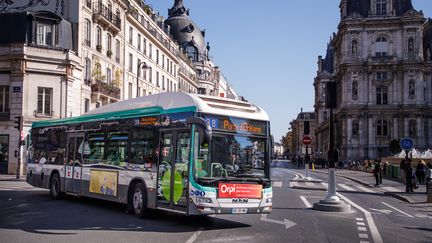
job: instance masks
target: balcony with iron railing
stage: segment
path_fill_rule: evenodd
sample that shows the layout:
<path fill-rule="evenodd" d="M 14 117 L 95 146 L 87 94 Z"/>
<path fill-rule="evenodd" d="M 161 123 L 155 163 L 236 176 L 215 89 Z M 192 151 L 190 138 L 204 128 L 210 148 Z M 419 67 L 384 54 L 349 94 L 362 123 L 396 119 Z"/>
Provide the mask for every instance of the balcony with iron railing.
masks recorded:
<path fill-rule="evenodd" d="M 120 89 L 113 84 L 112 84 L 97 80 L 94 80 L 91 85 L 91 89 L 92 95 L 101 95 L 116 99 L 116 100 L 120 100 Z"/>
<path fill-rule="evenodd" d="M 93 20 L 98 23 L 104 27 L 109 29 L 110 30 L 115 34 L 116 34 L 121 31 L 121 21 L 120 16 L 112 12 L 112 10 L 107 7 L 100 2 L 97 2 L 93 3 Z"/>

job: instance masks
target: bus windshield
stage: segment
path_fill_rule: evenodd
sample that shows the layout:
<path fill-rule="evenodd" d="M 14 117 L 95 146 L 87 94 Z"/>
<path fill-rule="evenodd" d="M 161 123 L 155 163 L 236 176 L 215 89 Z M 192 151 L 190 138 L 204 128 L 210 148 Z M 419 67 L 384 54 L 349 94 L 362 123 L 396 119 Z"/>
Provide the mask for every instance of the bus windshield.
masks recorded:
<path fill-rule="evenodd" d="M 194 173 L 197 179 L 233 178 L 265 178 L 266 149 L 266 142 L 265 138 L 261 138 L 248 136 L 243 136 L 235 134 L 214 134 L 210 143 L 210 150 L 208 146 L 199 146 L 197 156 Z"/>

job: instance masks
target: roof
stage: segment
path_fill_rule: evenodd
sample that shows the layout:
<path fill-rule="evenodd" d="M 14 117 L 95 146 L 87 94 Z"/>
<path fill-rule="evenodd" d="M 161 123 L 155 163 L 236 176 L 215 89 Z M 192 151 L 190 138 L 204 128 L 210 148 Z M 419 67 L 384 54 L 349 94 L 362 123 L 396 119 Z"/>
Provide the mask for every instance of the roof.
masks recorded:
<path fill-rule="evenodd" d="M 369 11 L 371 7 L 370 0 L 348 0 L 347 5 L 347 16 L 349 16 L 354 13 L 358 13 L 359 14 L 363 17 L 367 17 L 370 15 L 370 11 Z M 410 10 L 411 10 L 415 9 L 413 8 L 411 0 L 392 0 L 393 2 L 393 8 L 396 12 L 396 16 L 401 16 L 403 15 Z"/>
<path fill-rule="evenodd" d="M 113 120 L 125 118 L 131 118 L 172 113 L 177 112 L 198 112 L 226 116 L 238 117 L 255 120 L 269 121 L 269 117 L 265 111 L 259 107 L 247 102 L 240 101 L 210 96 L 183 93 L 179 92 L 168 92 L 145 96 L 118 102 L 107 105 L 91 111 L 81 116 L 61 119 L 42 121 L 33 123 L 33 127 L 56 126 L 86 122 L 93 120 L 95 121 L 102 120 Z"/>

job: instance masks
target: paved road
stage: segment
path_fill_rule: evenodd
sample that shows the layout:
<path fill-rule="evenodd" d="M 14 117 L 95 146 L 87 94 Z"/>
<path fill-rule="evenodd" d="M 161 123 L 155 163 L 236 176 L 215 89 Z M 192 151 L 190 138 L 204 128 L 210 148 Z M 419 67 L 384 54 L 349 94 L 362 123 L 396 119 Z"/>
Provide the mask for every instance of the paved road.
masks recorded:
<path fill-rule="evenodd" d="M 336 242 L 373 242 L 371 227 L 365 213 L 355 208 L 355 212 L 338 214 L 321 212 L 310 209 L 308 204 L 312 204 L 325 196 L 325 191 L 296 189 L 290 188 L 290 180 L 296 177 L 295 172 L 284 168 L 273 168 L 274 190 L 274 212 L 266 217 L 258 215 L 227 215 L 203 218 L 188 217 L 162 212 L 155 212 L 147 219 L 140 219 L 125 213 L 124 205 L 84 198 L 70 197 L 56 202 L 50 198 L 46 190 L 34 188 L 21 181 L 0 181 L 0 243 L 27 242 L 186 242 Z M 342 194 L 372 214 L 371 215 L 384 242 L 408 242 L 408 239 L 415 235 L 415 242 L 431 242 L 432 220 L 427 218 L 432 214 L 421 207 L 417 208 L 403 204 L 395 199 L 369 193 L 352 193 L 346 192 Z M 406 215 L 386 206 L 382 201 L 406 213 Z M 325 179 L 325 175 L 313 175 Z M 370 208 L 383 211 L 375 211 Z"/>

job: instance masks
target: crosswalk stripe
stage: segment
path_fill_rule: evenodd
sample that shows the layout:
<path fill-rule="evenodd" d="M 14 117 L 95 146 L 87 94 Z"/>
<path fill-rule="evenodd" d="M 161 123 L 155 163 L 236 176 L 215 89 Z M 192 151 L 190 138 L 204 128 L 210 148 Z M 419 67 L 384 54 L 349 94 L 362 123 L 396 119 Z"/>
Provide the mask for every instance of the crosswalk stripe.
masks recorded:
<path fill-rule="evenodd" d="M 356 185 L 357 188 L 365 192 L 372 193 L 374 193 L 374 191 L 365 187 L 360 185 Z"/>
<path fill-rule="evenodd" d="M 298 187 L 299 186 L 297 182 L 290 182 L 291 187 Z"/>
<path fill-rule="evenodd" d="M 282 187 L 282 181 L 276 181 L 274 182 L 273 183 L 273 187 Z"/>
<path fill-rule="evenodd" d="M 305 182 L 306 185 L 312 187 L 315 185 L 314 183 L 310 182 Z"/>
<path fill-rule="evenodd" d="M 354 191 L 356 190 L 351 187 L 341 183 L 342 184 L 337 184 L 337 185 L 347 191 Z"/>

